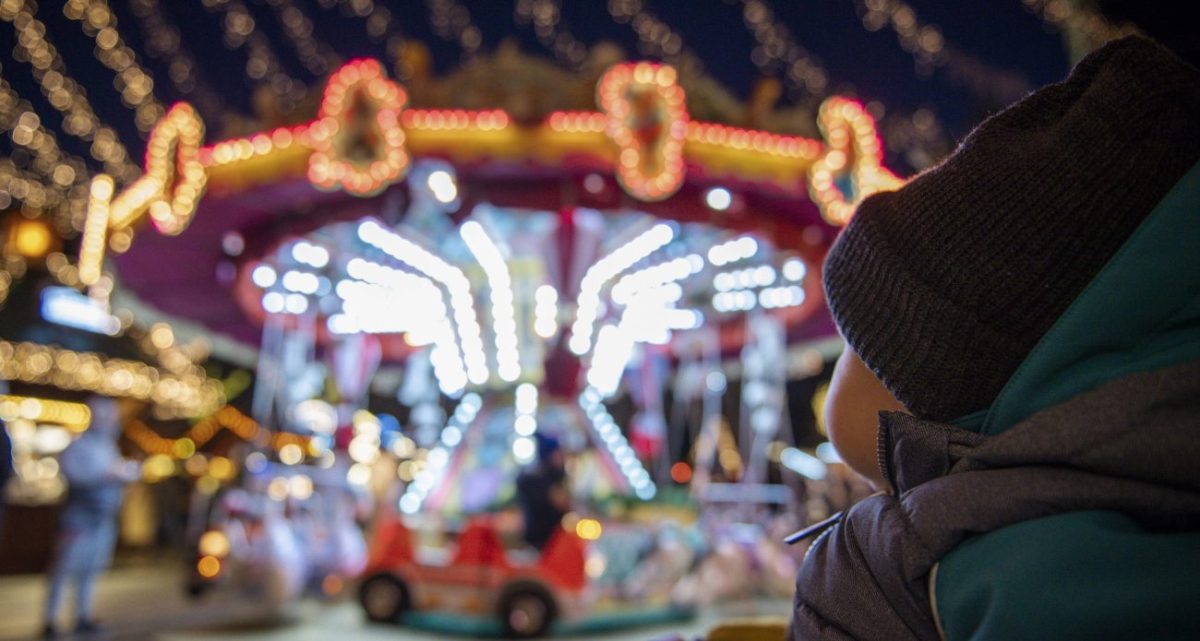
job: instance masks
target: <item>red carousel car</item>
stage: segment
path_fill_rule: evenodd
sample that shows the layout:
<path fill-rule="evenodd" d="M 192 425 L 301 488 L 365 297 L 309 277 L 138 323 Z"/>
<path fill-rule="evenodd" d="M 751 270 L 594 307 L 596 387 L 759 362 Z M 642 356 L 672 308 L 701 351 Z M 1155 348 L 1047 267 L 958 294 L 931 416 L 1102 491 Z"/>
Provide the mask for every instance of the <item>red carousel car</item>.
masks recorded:
<path fill-rule="evenodd" d="M 444 610 L 481 617 L 495 616 L 506 636 L 522 638 L 542 636 L 556 620 L 579 617 L 583 612 L 582 595 L 586 582 L 585 566 L 586 542 L 574 533 L 560 527 L 540 555 L 531 550 L 506 550 L 496 529 L 489 518 L 478 518 L 470 521 L 455 543 L 446 550 L 423 548 L 414 545 L 412 531 L 399 519 L 383 523 L 377 530 L 359 593 L 360 601 L 369 619 L 378 622 L 397 622 L 407 613 L 434 610 Z"/>

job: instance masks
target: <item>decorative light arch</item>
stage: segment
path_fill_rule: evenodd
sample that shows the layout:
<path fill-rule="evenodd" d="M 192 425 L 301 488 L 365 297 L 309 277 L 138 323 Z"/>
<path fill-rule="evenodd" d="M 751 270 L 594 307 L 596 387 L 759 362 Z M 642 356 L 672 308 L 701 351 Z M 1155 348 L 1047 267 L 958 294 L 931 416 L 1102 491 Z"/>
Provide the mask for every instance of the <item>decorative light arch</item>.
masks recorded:
<path fill-rule="evenodd" d="M 320 189 L 330 191 L 341 188 L 354 195 L 365 196 L 377 193 L 402 177 L 409 166 L 409 157 L 404 147 L 405 135 L 400 116 L 407 100 L 406 94 L 400 86 L 386 78 L 382 65 L 377 60 L 363 59 L 347 63 L 331 76 L 325 90 L 317 119 L 307 128 L 313 152 L 309 159 L 308 175 L 311 182 Z M 351 146 L 370 145 L 370 156 L 365 159 L 355 158 L 346 152 Z M 358 111 L 364 108 L 372 110 L 374 116 L 368 118 Z"/>
<path fill-rule="evenodd" d="M 683 153 L 689 121 L 683 89 L 677 84 L 677 73 L 673 67 L 646 62 L 615 65 L 606 72 L 597 84 L 597 102 L 606 114 L 606 132 L 619 149 L 615 170 L 619 182 L 630 195 L 645 201 L 662 200 L 674 194 L 683 183 L 685 171 Z"/>

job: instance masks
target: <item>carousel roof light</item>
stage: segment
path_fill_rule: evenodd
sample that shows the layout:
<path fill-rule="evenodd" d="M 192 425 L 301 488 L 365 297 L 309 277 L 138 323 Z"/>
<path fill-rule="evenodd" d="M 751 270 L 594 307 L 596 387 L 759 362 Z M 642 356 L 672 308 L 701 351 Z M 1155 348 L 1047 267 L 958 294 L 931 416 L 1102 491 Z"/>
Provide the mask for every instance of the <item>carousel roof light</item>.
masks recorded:
<path fill-rule="evenodd" d="M 568 345 L 572 352 L 581 355 L 587 353 L 591 346 L 594 323 L 599 311 L 600 299 L 600 291 L 605 284 L 620 273 L 669 243 L 674 239 L 676 232 L 673 226 L 663 223 L 658 223 L 616 249 L 589 267 L 581 281 L 577 304 L 576 318 L 572 326 L 572 336 Z"/>
<path fill-rule="evenodd" d="M 704 196 L 706 205 L 711 209 L 718 211 L 724 211 L 729 209 L 733 202 L 732 195 L 729 190 L 722 187 L 716 187 L 706 191 Z"/>
<path fill-rule="evenodd" d="M 472 220 L 462 224 L 459 229 L 460 235 L 471 252 L 484 270 L 491 293 L 493 331 L 495 335 L 497 370 L 499 375 L 505 382 L 512 382 L 520 378 L 521 373 L 512 281 L 504 255 L 479 222 Z"/>

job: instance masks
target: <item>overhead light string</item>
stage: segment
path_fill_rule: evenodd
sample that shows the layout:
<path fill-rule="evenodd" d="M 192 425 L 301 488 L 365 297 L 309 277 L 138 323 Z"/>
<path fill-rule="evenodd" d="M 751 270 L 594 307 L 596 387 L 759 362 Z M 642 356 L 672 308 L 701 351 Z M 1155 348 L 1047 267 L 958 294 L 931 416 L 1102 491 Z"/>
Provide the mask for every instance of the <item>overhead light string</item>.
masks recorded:
<path fill-rule="evenodd" d="M 290 41 L 302 65 L 315 77 L 321 78 L 327 75 L 331 70 L 340 66 L 343 60 L 331 47 L 314 36 L 314 25 L 309 16 L 292 0 L 257 0 L 270 6 Z"/>
<path fill-rule="evenodd" d="M 290 113 L 307 93 L 306 83 L 289 75 L 283 68 L 266 35 L 257 29 L 257 24 L 247 6 L 240 0 L 202 0 L 202 4 L 209 12 L 219 16 L 225 47 L 230 50 L 244 49 L 248 58 L 243 71 L 247 77 L 256 83 L 266 83 L 279 100 L 279 108 L 284 113 Z"/>
<path fill-rule="evenodd" d="M 425 3 L 430 15 L 429 19 L 435 33 L 441 38 L 458 43 L 463 52 L 464 58 L 469 59 L 477 54 L 482 44 L 482 34 L 478 27 L 473 24 L 469 9 L 455 0 L 426 0 Z"/>
<path fill-rule="evenodd" d="M 187 97 L 208 122 L 218 122 L 227 109 L 222 98 L 203 77 L 194 55 L 184 46 L 181 32 L 164 9 L 159 0 L 131 0 L 130 6 L 138 22 L 147 55 L 167 65 L 167 75 L 172 84 L 181 95 Z"/>
<path fill-rule="evenodd" d="M 48 31 L 44 23 L 36 18 L 37 4 L 31 0 L 8 0 L 0 3 L 0 20 L 10 23 L 16 34 L 13 56 L 16 60 L 27 62 L 31 65 L 34 78 L 46 99 L 63 117 L 63 132 L 91 144 L 89 150 L 93 158 L 102 163 L 104 171 L 123 182 L 133 182 L 142 172 L 132 160 L 129 153 L 113 129 L 101 121 L 91 106 L 81 85 L 67 74 L 65 65 L 57 50 L 47 37 Z"/>
<path fill-rule="evenodd" d="M 124 41 L 120 34 L 116 17 L 105 0 L 68 0 L 62 11 L 67 17 L 80 23 L 82 29 L 96 44 L 93 56 L 116 75 L 113 85 L 120 94 L 122 104 L 134 112 L 136 126 L 144 138 L 166 111 L 165 107 L 154 95 L 154 78 L 138 62 L 136 53 Z"/>
<path fill-rule="evenodd" d="M 587 57 L 588 47 L 574 36 L 566 26 L 562 16 L 561 0 L 517 0 L 514 7 L 515 22 L 520 25 L 531 25 L 538 40 L 561 63 L 574 70 L 578 69 Z"/>

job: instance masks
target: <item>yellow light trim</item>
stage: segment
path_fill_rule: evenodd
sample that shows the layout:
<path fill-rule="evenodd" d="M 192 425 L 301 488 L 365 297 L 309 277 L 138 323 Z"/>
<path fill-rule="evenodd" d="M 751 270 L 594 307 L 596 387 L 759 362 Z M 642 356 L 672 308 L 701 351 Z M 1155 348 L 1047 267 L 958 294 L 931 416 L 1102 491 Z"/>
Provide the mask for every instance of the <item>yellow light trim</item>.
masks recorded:
<path fill-rule="evenodd" d="M 154 403 L 166 417 L 180 417 L 204 415 L 212 412 L 225 401 L 220 382 L 194 374 L 178 375 L 138 361 L 109 358 L 97 353 L 81 352 L 29 342 L 16 343 L 0 340 L 0 379 L 52 386 L 61 389 L 93 392 L 110 397 L 126 397 Z"/>
<path fill-rule="evenodd" d="M 0 418 L 7 422 L 17 419 L 24 419 L 39 423 L 46 423 L 60 425 L 76 433 L 86 430 L 91 420 L 90 410 L 86 404 L 16 395 L 0 395 Z"/>
<path fill-rule="evenodd" d="M 269 432 L 252 419 L 233 407 L 227 405 L 211 415 L 197 422 L 180 438 L 167 438 L 159 435 L 144 422 L 133 420 L 125 428 L 125 435 L 147 454 L 159 454 L 186 460 L 223 430 L 228 430 L 243 441 L 269 443 L 266 439 Z M 278 432 L 270 434 L 269 445 L 278 452 L 289 445 L 299 448 L 301 455 L 312 452 L 311 438 L 298 434 Z M 233 476 L 232 462 L 222 457 L 214 457 L 207 472 L 219 480 L 227 480 Z"/>
<path fill-rule="evenodd" d="M 686 108 L 684 91 L 677 83 L 677 72 L 670 66 L 640 62 L 635 64 L 618 64 L 609 69 L 599 81 L 597 87 L 597 101 L 607 115 L 606 131 L 618 148 L 616 171 L 618 180 L 627 192 L 643 201 L 658 201 L 673 195 L 683 183 L 685 172 L 683 148 L 687 135 L 689 117 Z M 644 116 L 655 130 L 643 139 L 638 118 Z M 639 108 L 644 108 L 649 113 L 637 114 Z M 639 106 L 634 102 L 645 100 L 646 104 Z"/>
<path fill-rule="evenodd" d="M 104 173 L 95 177 L 91 183 L 83 236 L 81 241 L 79 261 L 79 278 L 81 283 L 88 286 L 95 284 L 101 276 L 107 231 L 110 214 L 110 207 L 115 187 L 113 179 Z"/>
<path fill-rule="evenodd" d="M 818 114 L 818 124 L 828 144 L 821 156 L 809 169 L 807 182 L 810 195 L 817 204 L 826 220 L 832 224 L 842 226 L 848 223 L 859 203 L 873 193 L 898 189 L 904 182 L 881 165 L 882 149 L 873 120 L 858 102 L 841 98 L 830 98 L 823 103 Z M 851 201 L 837 185 L 836 178 L 846 174 L 850 175 L 856 193 Z"/>
<path fill-rule="evenodd" d="M 376 60 L 364 59 L 347 63 L 331 76 L 327 85 L 317 120 L 307 130 L 314 151 L 309 160 L 308 177 L 317 188 L 324 190 L 343 189 L 352 194 L 362 196 L 374 194 L 403 177 L 410 160 L 404 146 L 406 137 L 399 117 L 408 98 L 399 85 L 386 79 L 381 64 Z M 349 120 L 356 100 L 371 107 L 375 112 L 371 123 L 378 131 L 369 160 L 351 158 L 345 153 L 352 134 Z"/>
<path fill-rule="evenodd" d="M 207 183 L 208 173 L 200 158 L 200 147 L 204 133 L 204 126 L 197 113 L 189 104 L 180 102 L 172 106 L 151 132 L 147 145 L 145 174 L 112 200 L 110 215 L 110 229 L 125 229 L 136 223 L 148 212 L 157 229 L 165 235 L 177 235 L 187 227 Z"/>
<path fill-rule="evenodd" d="M 555 111 L 537 126 L 517 126 L 503 110 L 405 110 L 405 89 L 386 78 L 378 61 L 360 60 L 345 65 L 331 76 L 317 120 L 199 147 L 204 127 L 190 105 L 175 104 L 153 131 L 147 154 L 147 174 L 114 198 L 109 211 L 109 230 L 124 231 L 148 212 L 162 233 L 178 234 L 185 228 L 207 183 L 227 193 L 305 173 L 318 189 L 343 189 L 355 195 L 371 195 L 403 177 L 414 155 L 440 156 L 466 162 L 481 159 L 531 159 L 551 164 L 579 155 L 610 163 L 625 191 L 644 201 L 663 200 L 679 189 L 688 164 L 697 165 L 708 176 L 772 183 L 801 197 L 807 192 L 829 222 L 844 226 L 860 200 L 871 193 L 896 188 L 904 182 L 882 165 L 882 151 L 872 117 L 855 101 L 834 97 L 823 102 L 817 119 L 826 141 L 691 121 L 674 68 L 649 62 L 617 64 L 598 82 L 597 97 L 603 111 Z M 347 115 L 356 94 L 375 108 L 379 138 L 370 161 L 343 157 Z M 661 135 L 649 145 L 636 141 L 628 90 L 639 87 L 651 92 L 655 108 L 663 118 Z M 852 201 L 837 186 L 837 178 L 848 173 L 855 187 Z M 655 154 L 648 167 L 657 170 L 647 174 L 646 154 Z"/>

